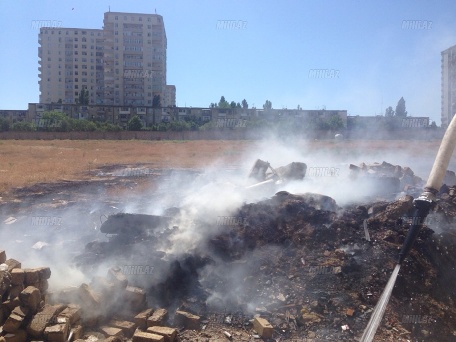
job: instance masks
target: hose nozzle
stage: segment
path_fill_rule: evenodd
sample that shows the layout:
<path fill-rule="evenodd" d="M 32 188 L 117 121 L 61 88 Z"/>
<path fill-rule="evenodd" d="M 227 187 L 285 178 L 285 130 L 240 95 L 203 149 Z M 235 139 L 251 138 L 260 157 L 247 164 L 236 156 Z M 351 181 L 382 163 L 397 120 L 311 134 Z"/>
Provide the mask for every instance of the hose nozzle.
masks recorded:
<path fill-rule="evenodd" d="M 398 264 L 402 263 L 409 252 L 418 234 L 420 229 L 424 222 L 432 207 L 435 202 L 435 194 L 438 192 L 434 189 L 430 188 L 425 188 L 425 191 L 417 198 L 413 202 L 415 208 L 414 213 L 412 219 L 412 225 L 409 230 L 405 240 L 398 257 Z"/>

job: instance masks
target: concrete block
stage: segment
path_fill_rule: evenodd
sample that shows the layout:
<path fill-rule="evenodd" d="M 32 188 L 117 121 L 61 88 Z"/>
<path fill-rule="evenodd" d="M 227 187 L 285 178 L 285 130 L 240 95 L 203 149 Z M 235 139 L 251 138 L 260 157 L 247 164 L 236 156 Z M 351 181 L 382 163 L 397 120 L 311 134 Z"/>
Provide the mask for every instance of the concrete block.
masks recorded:
<path fill-rule="evenodd" d="M 25 285 L 30 286 L 30 285 L 32 286 L 35 284 L 39 283 L 39 273 L 37 269 L 33 269 L 28 268 L 24 269 L 25 277 Z"/>
<path fill-rule="evenodd" d="M 0 297 L 1 297 L 9 290 L 11 283 L 11 276 L 10 272 L 6 271 L 0 271 Z"/>
<path fill-rule="evenodd" d="M 155 326 L 147 328 L 147 332 L 163 336 L 165 342 L 173 342 L 176 340 L 177 334 L 177 329 L 172 328 L 168 327 Z"/>
<path fill-rule="evenodd" d="M 47 325 L 57 323 L 56 316 L 65 309 L 65 305 L 49 305 L 47 304 L 43 306 L 42 310 L 33 316 L 27 327 L 27 331 L 32 337 L 37 338 L 43 338 L 44 331 Z"/>
<path fill-rule="evenodd" d="M 6 259 L 7 261 L 6 252 L 4 250 L 0 250 L 0 264 L 5 263 Z"/>
<path fill-rule="evenodd" d="M 71 340 L 74 341 L 82 338 L 83 334 L 83 327 L 80 325 L 76 325 L 70 330 L 73 331 L 73 335 Z"/>
<path fill-rule="evenodd" d="M 253 323 L 253 327 L 261 337 L 265 339 L 272 338 L 273 331 L 273 327 L 272 326 L 266 319 L 259 317 L 255 317 Z"/>
<path fill-rule="evenodd" d="M 127 286 L 125 290 L 124 296 L 124 300 L 126 301 L 130 308 L 132 310 L 137 312 L 145 307 L 146 303 L 146 293 L 142 288 L 130 286 Z"/>
<path fill-rule="evenodd" d="M 50 279 L 51 275 L 51 269 L 48 267 L 39 267 L 35 269 L 38 271 L 39 277 L 39 281 L 47 280 Z"/>
<path fill-rule="evenodd" d="M 151 316 L 147 319 L 147 327 L 164 325 L 168 318 L 168 311 L 165 309 L 161 308 L 156 310 L 155 310 Z"/>
<path fill-rule="evenodd" d="M 24 285 L 22 284 L 18 285 L 12 285 L 9 291 L 9 299 L 13 299 L 19 296 L 19 295 L 24 289 Z"/>
<path fill-rule="evenodd" d="M 127 337 L 131 337 L 134 333 L 136 329 L 137 325 L 135 323 L 127 321 L 116 320 L 112 320 L 107 324 L 110 326 L 121 329 L 123 333 L 123 335 Z"/>
<path fill-rule="evenodd" d="M 13 269 L 17 268 L 21 268 L 21 263 L 19 261 L 9 258 L 11 259 L 7 259 L 4 263 L 8 265 L 8 270 L 10 273 Z"/>
<path fill-rule="evenodd" d="M 13 333 L 8 333 L 5 335 L 4 336 L 5 342 L 25 342 L 27 338 L 27 333 L 25 332 L 26 331 L 21 329 Z"/>
<path fill-rule="evenodd" d="M 19 268 L 16 268 L 11 271 L 11 284 L 14 285 L 21 285 L 24 283 L 25 279 L 25 274 L 24 270 Z"/>
<path fill-rule="evenodd" d="M 14 333 L 19 330 L 25 318 L 18 315 L 17 314 L 11 313 L 7 319 L 3 326 L 3 330 L 9 333 Z"/>
<path fill-rule="evenodd" d="M 31 286 L 27 286 L 19 295 L 19 298 L 23 306 L 25 306 L 31 310 L 33 314 L 34 313 L 38 311 L 41 299 L 41 294 L 39 290 L 35 287 Z"/>
<path fill-rule="evenodd" d="M 114 283 L 116 287 L 124 289 L 128 286 L 128 281 L 124 274 L 122 273 L 122 269 L 119 267 L 114 267 L 109 269 L 107 275 L 108 279 Z"/>
<path fill-rule="evenodd" d="M 101 325 L 100 330 L 106 337 L 113 336 L 122 337 L 123 335 L 123 333 L 121 329 L 109 326 L 102 326 Z"/>
<path fill-rule="evenodd" d="M 50 342 L 66 342 L 68 335 L 69 331 L 69 327 L 68 323 L 63 323 L 65 324 L 57 324 L 46 327 L 44 331 L 45 338 Z"/>
<path fill-rule="evenodd" d="M 147 319 L 152 315 L 153 311 L 153 309 L 146 309 L 142 311 L 134 317 L 134 321 L 138 327 L 142 330 L 146 330 L 147 326 Z"/>
<path fill-rule="evenodd" d="M 164 342 L 164 337 L 160 335 L 145 332 L 137 331 L 136 331 L 132 339 L 133 342 Z"/>
<path fill-rule="evenodd" d="M 68 324 L 72 325 L 76 322 L 81 319 L 81 309 L 79 306 L 73 305 L 75 306 L 70 306 L 64 309 L 58 316 L 58 321 L 60 317 L 61 318 L 65 319 L 70 323 Z"/>
<path fill-rule="evenodd" d="M 200 317 L 184 311 L 181 311 L 177 310 L 175 314 L 174 321 L 176 325 L 183 326 L 187 329 L 197 330 L 200 329 Z"/>

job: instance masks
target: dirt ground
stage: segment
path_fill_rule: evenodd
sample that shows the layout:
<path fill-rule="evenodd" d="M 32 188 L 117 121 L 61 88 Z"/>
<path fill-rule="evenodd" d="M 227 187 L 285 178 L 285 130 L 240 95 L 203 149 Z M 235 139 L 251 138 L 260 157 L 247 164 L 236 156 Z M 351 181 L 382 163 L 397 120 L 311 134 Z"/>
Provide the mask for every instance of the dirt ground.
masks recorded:
<path fill-rule="evenodd" d="M 24 221 L 33 214 L 59 216 L 59 212 L 72 212 L 71 225 L 81 227 L 78 232 L 69 227 L 59 242 L 62 249 L 69 249 L 76 255 L 81 252 L 84 243 L 93 237 L 92 226 L 99 226 L 101 212 L 106 216 L 120 208 L 126 208 L 131 203 L 141 203 L 133 209 L 138 212 L 142 211 L 141 202 L 152 193 L 159 197 L 166 193 L 160 182 L 164 179 L 172 179 L 177 174 L 191 179 L 208 165 L 224 168 L 240 169 L 242 161 L 252 148 L 264 148 L 264 142 L 244 141 L 4 141 L 0 143 L 1 200 L 0 205 L 2 221 L 12 216 Z M 249 282 L 256 278 L 250 297 L 259 296 L 255 291 L 261 290 L 269 306 L 264 311 L 278 328 L 275 341 L 323 341 L 322 331 L 314 321 L 324 318 L 321 326 L 327 326 L 332 340 L 353 340 L 355 332 L 343 332 L 340 326 L 347 324 L 358 333 L 365 326 L 367 314 L 376 302 L 360 297 L 371 291 L 377 298 L 394 263 L 385 264 L 378 255 L 387 251 L 393 254 L 400 244 L 392 231 L 404 233 L 405 228 L 397 228 L 391 221 L 386 231 L 384 225 L 373 225 L 374 249 L 364 242 L 358 229 L 365 217 L 358 213 L 356 208 L 347 209 L 347 217 L 336 218 L 316 210 L 313 226 L 307 226 L 308 218 L 289 223 L 284 217 L 298 213 L 314 213 L 298 199 L 292 199 L 297 202 L 286 202 L 283 209 L 286 215 L 273 216 L 275 209 L 266 202 L 258 206 L 244 207 L 242 215 L 263 222 L 276 224 L 276 220 L 285 220 L 279 224 L 300 234 L 291 234 L 283 244 L 296 244 L 299 248 L 286 249 L 271 258 L 266 249 L 264 258 L 271 259 L 242 281 Z M 397 153 L 400 158 L 406 156 L 421 171 L 420 176 L 426 177 L 425 172 L 433 162 L 440 141 L 299 141 L 294 143 L 293 148 L 311 153 L 325 154 L 338 160 L 356 160 L 367 155 L 380 162 Z M 415 335 L 421 337 L 433 330 L 430 325 L 406 326 L 406 331 L 400 323 L 401 317 L 416 313 L 424 313 L 423 309 L 401 309 L 402 302 L 413 294 L 417 300 L 426 300 L 432 284 L 427 283 L 414 291 L 398 290 L 387 312 L 387 319 L 375 341 L 416 341 L 409 338 L 411 330 L 419 330 Z M 230 332 L 233 341 L 255 341 L 250 323 L 244 318 L 234 323 L 226 323 L 226 317 L 236 318 L 237 313 L 231 312 L 212 317 L 209 313 L 203 317 L 202 331 L 184 330 L 179 333 L 180 341 L 219 341 L 228 340 L 224 332 Z M 417 267 L 406 265 L 399 283 L 411 283 L 424 276 L 415 272 L 432 272 L 428 265 L 433 253 L 413 257 L 420 263 Z M 362 280 L 373 288 L 363 288 L 357 283 L 359 266 L 354 264 L 352 255 L 371 260 L 373 269 L 362 274 Z M 309 273 L 307 268 L 316 266 L 320 270 L 342 267 L 343 275 L 332 273 L 315 276 L 315 268 Z M 25 244 L 20 232 L 11 232 L 9 244 L 1 249 Z M 301 328 L 293 331 L 299 315 L 303 313 L 301 306 L 308 309 L 309 322 L 301 323 Z M 271 236 L 269 230 L 259 230 L 256 244 L 263 245 L 278 241 L 263 241 L 262 237 Z M 438 302 L 426 307 L 437 311 L 427 315 L 434 317 L 445 312 Z M 233 253 L 231 246 L 227 254 L 234 264 L 244 260 L 241 254 Z M 234 229 L 232 233 L 252 242 L 254 238 Z M 301 300 L 300 293 L 307 286 L 313 294 Z M 341 251 L 341 246 L 359 246 L 355 251 Z M 334 227 L 340 226 L 336 233 L 326 226 L 330 221 Z M 35 232 L 34 240 L 30 239 L 29 247 L 41 237 Z M 312 264 L 302 269 L 303 259 Z M 268 281 L 271 275 L 276 283 L 271 286 Z M 336 285 L 328 287 L 327 277 Z M 353 308 L 355 315 L 346 313 Z M 223 242 L 217 249 L 223 251 Z M 343 231 L 344 227 L 350 227 L 349 231 Z M 92 205 L 97 202 L 96 211 Z"/>

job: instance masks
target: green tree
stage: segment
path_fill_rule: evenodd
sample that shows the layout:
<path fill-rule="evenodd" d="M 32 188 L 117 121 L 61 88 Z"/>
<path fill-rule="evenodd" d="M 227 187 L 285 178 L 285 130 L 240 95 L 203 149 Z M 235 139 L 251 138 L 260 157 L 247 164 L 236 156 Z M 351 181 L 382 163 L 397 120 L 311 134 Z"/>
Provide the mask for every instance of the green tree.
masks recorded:
<path fill-rule="evenodd" d="M 47 111 L 43 112 L 42 119 L 40 122 L 40 129 L 47 131 L 68 131 L 70 126 L 70 120 L 68 116 L 63 112 L 58 111 L 54 110 L 55 111 Z"/>
<path fill-rule="evenodd" d="M 135 115 L 128 121 L 127 125 L 127 129 L 131 131 L 139 131 L 141 130 L 143 126 L 140 119 L 137 115 Z"/>
<path fill-rule="evenodd" d="M 240 103 L 239 102 L 236 104 L 236 108 L 242 108 Z"/>
<path fill-rule="evenodd" d="M 264 105 L 263 104 L 263 109 L 268 110 L 272 109 L 272 102 L 268 100 L 267 99 Z"/>
<path fill-rule="evenodd" d="M 402 96 L 398 103 L 396 107 L 396 111 L 395 112 L 397 117 L 406 117 L 407 115 L 406 107 L 405 105 L 405 101 L 403 97 Z"/>
<path fill-rule="evenodd" d="M 221 98 L 218 104 L 218 107 L 223 109 L 230 108 L 230 104 L 226 100 L 224 96 L 221 96 Z"/>
<path fill-rule="evenodd" d="M 8 131 L 10 128 L 10 123 L 8 119 L 4 118 L 0 118 L 0 131 Z"/>
<path fill-rule="evenodd" d="M 231 101 L 230 106 L 232 108 L 236 108 L 236 104 L 235 101 Z"/>
<path fill-rule="evenodd" d="M 24 121 L 20 122 L 17 122 L 12 125 L 11 129 L 14 131 L 34 131 L 36 130 L 36 126 L 33 123 L 29 122 Z"/>
<path fill-rule="evenodd" d="M 89 92 L 87 88 L 85 86 L 79 93 L 79 95 L 77 103 L 81 105 L 88 105 L 89 103 Z"/>
<path fill-rule="evenodd" d="M 344 124 L 342 118 L 338 115 L 332 115 L 328 122 L 330 130 L 338 130 L 344 127 Z"/>
<path fill-rule="evenodd" d="M 244 109 L 248 109 L 248 104 L 245 98 L 244 100 L 243 98 L 242 103 L 242 108 Z"/>
<path fill-rule="evenodd" d="M 393 117 L 395 113 L 391 106 L 390 105 L 387 109 L 386 107 L 385 113 L 385 117 Z"/>

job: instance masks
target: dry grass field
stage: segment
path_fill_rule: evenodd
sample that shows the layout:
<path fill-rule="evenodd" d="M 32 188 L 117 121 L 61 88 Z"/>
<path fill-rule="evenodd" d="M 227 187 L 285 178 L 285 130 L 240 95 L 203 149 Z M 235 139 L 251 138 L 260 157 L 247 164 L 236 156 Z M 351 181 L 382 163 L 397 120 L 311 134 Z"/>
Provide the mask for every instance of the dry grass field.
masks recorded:
<path fill-rule="evenodd" d="M 26 186 L 43 182 L 53 182 L 61 180 L 82 180 L 91 178 L 87 171 L 104 166 L 120 164 L 130 165 L 135 164 L 146 164 L 151 168 L 199 168 L 218 160 L 222 163 L 232 165 L 237 163 L 243 153 L 260 142 L 253 141 L 226 141 L 221 140 L 201 141 L 153 141 L 131 140 L 124 141 L 92 140 L 54 140 L 50 141 L 34 140 L 2 140 L 0 144 L 0 193 L 4 195 L 13 188 Z M 384 150 L 407 152 L 411 155 L 418 154 L 425 158 L 434 158 L 440 142 L 436 141 L 421 141 L 417 142 L 403 141 L 308 141 L 298 143 L 295 147 L 299 148 L 299 143 L 308 151 L 328 151 L 341 155 L 354 155 L 362 153 L 379 152 Z"/>

